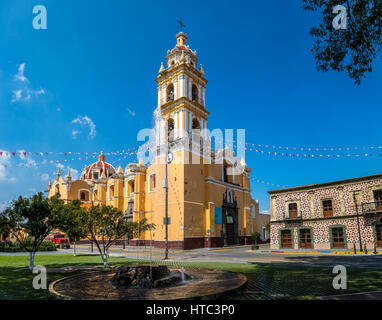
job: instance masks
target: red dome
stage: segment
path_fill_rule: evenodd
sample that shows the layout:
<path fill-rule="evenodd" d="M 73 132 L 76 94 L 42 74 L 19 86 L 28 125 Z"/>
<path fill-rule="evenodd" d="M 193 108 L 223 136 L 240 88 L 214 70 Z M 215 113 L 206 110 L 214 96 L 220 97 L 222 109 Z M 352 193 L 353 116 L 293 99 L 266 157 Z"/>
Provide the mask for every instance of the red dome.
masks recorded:
<path fill-rule="evenodd" d="M 104 172 L 107 178 L 108 177 L 115 173 L 115 168 L 110 164 L 106 162 L 105 161 L 105 155 L 101 154 L 98 159 L 98 161 L 84 168 L 81 174 L 81 180 L 99 179 Z"/>

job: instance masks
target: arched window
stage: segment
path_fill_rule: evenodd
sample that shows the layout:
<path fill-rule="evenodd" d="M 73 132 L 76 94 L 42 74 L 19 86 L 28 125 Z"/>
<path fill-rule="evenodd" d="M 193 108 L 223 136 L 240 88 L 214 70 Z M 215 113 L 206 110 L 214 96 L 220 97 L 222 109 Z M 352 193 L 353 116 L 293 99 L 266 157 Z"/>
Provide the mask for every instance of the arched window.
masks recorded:
<path fill-rule="evenodd" d="M 127 196 L 131 195 L 132 194 L 135 192 L 135 184 L 134 179 L 129 181 L 128 180 L 127 191 Z"/>
<path fill-rule="evenodd" d="M 192 101 L 198 101 L 198 89 L 196 85 L 194 83 L 192 86 Z"/>
<path fill-rule="evenodd" d="M 90 192 L 87 190 L 82 189 L 78 191 L 78 199 L 82 201 L 87 202 L 91 200 L 90 197 Z"/>
<path fill-rule="evenodd" d="M 201 129 L 200 124 L 198 120 L 199 119 L 194 118 L 192 121 L 192 129 Z"/>
<path fill-rule="evenodd" d="M 113 200 L 114 198 L 114 184 L 111 184 L 108 189 L 108 200 Z"/>
<path fill-rule="evenodd" d="M 128 214 L 133 214 L 134 210 L 134 200 L 130 200 L 128 203 L 128 207 L 127 210 Z"/>
<path fill-rule="evenodd" d="M 151 173 L 153 174 L 150 174 L 149 179 L 149 187 L 148 185 L 149 192 L 153 192 L 155 191 L 156 183 L 156 177 L 155 173 Z"/>
<path fill-rule="evenodd" d="M 228 167 L 225 163 L 223 166 L 223 180 L 224 182 L 228 182 L 228 176 L 227 171 Z"/>
<path fill-rule="evenodd" d="M 171 118 L 169 118 L 167 122 L 168 138 L 168 140 L 169 142 L 174 141 L 174 131 L 175 127 L 174 120 Z"/>
<path fill-rule="evenodd" d="M 56 195 L 58 193 L 60 193 L 59 183 L 58 182 L 55 186 L 55 191 Z"/>
<path fill-rule="evenodd" d="M 174 88 L 173 84 L 169 84 L 171 85 L 168 85 L 167 90 L 167 102 L 175 100 L 174 99 Z"/>

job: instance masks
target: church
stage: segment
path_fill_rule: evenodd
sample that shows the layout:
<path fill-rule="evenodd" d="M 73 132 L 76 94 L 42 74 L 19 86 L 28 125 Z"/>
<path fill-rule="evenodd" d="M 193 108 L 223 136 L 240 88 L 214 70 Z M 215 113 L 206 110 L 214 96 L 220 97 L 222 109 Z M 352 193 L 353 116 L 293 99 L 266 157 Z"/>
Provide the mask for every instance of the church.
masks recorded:
<path fill-rule="evenodd" d="M 186 250 L 205 247 L 209 248 L 253 243 L 252 233 L 259 232 L 265 241 L 267 236 L 262 232 L 269 221 L 269 215 L 259 214 L 259 202 L 251 198 L 250 169 L 246 164 L 244 158 L 239 159 L 228 146 L 216 146 L 213 150 L 207 128 L 209 113 L 206 108 L 206 86 L 207 82 L 202 65 L 198 65 L 197 52 L 192 50 L 187 43 L 188 36 L 181 32 L 176 35 L 177 42 L 173 50 L 168 50 L 166 58 L 166 66 L 162 64 L 156 79 L 158 94 L 157 107 L 154 111 L 155 127 L 152 142 L 148 146 L 151 157 L 147 163 L 140 158 L 138 162 L 128 164 L 124 170 L 120 165 L 117 169 L 105 161 L 105 155 L 101 153 L 96 162 L 84 168 L 79 180 L 73 180 L 69 171 L 64 178 L 59 169 L 53 182 L 49 182 L 48 194 L 49 198 L 58 192 L 66 202 L 78 199 L 86 206 L 97 205 L 108 205 L 118 208 L 128 220 L 139 221 L 146 218 L 148 222 L 156 225 L 154 230 L 145 232 L 129 244 L 140 246 L 145 245 L 163 248 L 165 244 L 165 225 L 167 221 L 169 248 Z M 169 215 L 166 221 L 166 207 Z"/>

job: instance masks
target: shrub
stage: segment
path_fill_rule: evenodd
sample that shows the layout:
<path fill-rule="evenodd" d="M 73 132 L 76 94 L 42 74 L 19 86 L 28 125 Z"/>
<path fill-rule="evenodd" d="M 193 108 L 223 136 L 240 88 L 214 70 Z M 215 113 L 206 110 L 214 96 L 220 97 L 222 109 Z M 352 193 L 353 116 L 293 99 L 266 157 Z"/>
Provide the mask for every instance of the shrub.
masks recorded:
<path fill-rule="evenodd" d="M 9 242 L 11 241 L 5 242 L 4 241 L 0 243 L 0 252 L 26 252 L 25 248 L 17 241 L 15 242 Z M 47 241 L 43 241 L 45 242 L 42 242 L 38 250 L 39 251 L 56 251 L 56 247 L 54 243 Z M 23 243 L 28 249 L 32 249 L 32 242 L 30 238 L 23 239 Z"/>

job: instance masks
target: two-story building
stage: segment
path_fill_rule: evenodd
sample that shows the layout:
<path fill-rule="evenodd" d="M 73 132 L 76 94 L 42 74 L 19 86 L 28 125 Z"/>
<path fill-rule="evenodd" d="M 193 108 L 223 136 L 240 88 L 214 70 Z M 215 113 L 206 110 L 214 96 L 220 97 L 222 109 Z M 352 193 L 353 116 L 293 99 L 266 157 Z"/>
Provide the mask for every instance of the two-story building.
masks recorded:
<path fill-rule="evenodd" d="M 365 244 L 369 250 L 378 247 L 382 247 L 382 174 L 331 182 L 270 191 L 271 219 L 271 249 L 281 249 L 285 248 L 329 250 L 334 248 L 353 249 L 355 244 L 358 251 L 361 239 L 363 248 Z"/>

